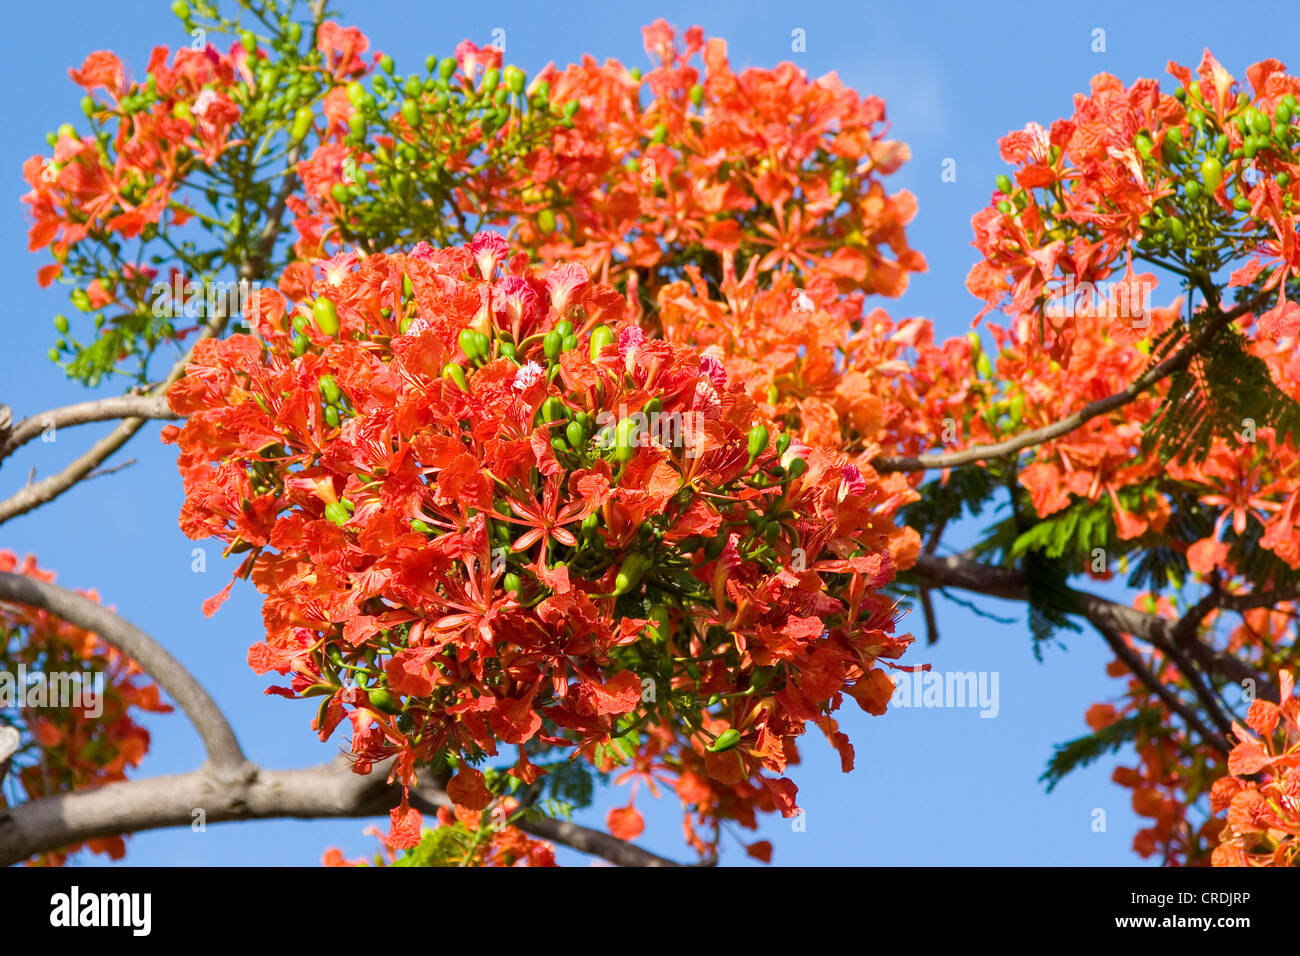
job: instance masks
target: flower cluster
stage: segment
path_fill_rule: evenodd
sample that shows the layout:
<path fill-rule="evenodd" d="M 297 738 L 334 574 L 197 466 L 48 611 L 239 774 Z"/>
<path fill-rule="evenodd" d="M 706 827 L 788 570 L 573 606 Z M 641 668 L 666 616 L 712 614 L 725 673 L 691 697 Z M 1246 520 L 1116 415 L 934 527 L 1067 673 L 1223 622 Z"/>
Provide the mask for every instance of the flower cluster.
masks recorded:
<path fill-rule="evenodd" d="M 80 69 L 70 71 L 73 80 L 88 92 L 82 106 L 97 135 L 78 136 L 69 124 L 54 134 L 52 158 L 33 156 L 24 164 L 24 175 L 32 190 L 23 197 L 34 219 L 29 236 L 29 249 L 51 248 L 57 262 L 41 269 L 37 277 L 44 286 L 59 276 L 72 248 L 87 240 L 109 243 L 138 236 L 147 225 L 160 223 L 171 207 L 173 224 L 180 225 L 190 217 L 173 203 L 173 194 L 194 165 L 211 166 L 231 144 L 230 133 L 241 113 L 233 97 L 238 82 L 254 83 L 248 51 L 236 42 L 225 55 L 213 48 L 177 50 L 168 64 L 166 47 L 155 48 L 150 58 L 148 83 L 129 83 L 124 67 L 114 54 L 103 51 L 91 54 Z M 92 292 L 90 308 L 100 308 L 114 297 L 101 283 L 98 298 Z"/>
<path fill-rule="evenodd" d="M 571 130 L 562 130 L 523 159 L 527 188 L 500 198 L 501 205 L 520 217 L 519 240 L 549 260 L 580 260 L 601 280 L 636 276 L 650 303 L 663 283 L 680 276 L 682 264 L 737 252 L 758 257 L 758 270 L 818 271 L 865 291 L 893 296 L 902 293 L 909 273 L 925 269 L 924 259 L 908 247 L 903 227 L 916 212 L 911 194 L 888 195 L 878 177 L 892 172 L 909 156 L 905 145 L 881 138 L 878 128 L 885 120 L 884 102 L 844 87 L 834 74 L 812 81 L 791 62 L 770 70 L 731 71 L 722 39 L 706 40 L 699 26 L 686 31 L 683 45 L 662 19 L 643 30 L 646 50 L 659 65 L 644 75 L 611 60 L 600 65 L 590 58 L 561 70 L 549 66 L 536 77 L 556 100 L 579 103 Z M 640 103 L 643 88 L 651 95 L 648 105 Z M 691 61 L 702 53 L 703 71 Z"/>
<path fill-rule="evenodd" d="M 1000 347 L 995 366 L 1004 417 L 992 420 L 994 441 L 1060 420 L 1082 406 L 1117 393 L 1214 322 L 1224 325 L 1189 363 L 1190 373 L 1165 379 L 1130 402 L 1032 450 L 1016 475 L 1036 515 L 1059 541 L 1086 539 L 1080 528 L 1098 516 L 1106 527 L 1077 550 L 1087 557 L 1097 544 L 1111 565 L 1121 556 L 1136 558 L 1135 579 L 1176 590 L 1196 580 L 1228 596 L 1287 586 L 1300 566 L 1298 449 L 1284 412 L 1300 395 L 1300 378 L 1290 337 L 1300 330 L 1294 296 L 1297 151 L 1300 135 L 1294 116 L 1300 83 L 1272 59 L 1250 67 L 1244 91 L 1207 51 L 1196 74 L 1174 63 L 1168 70 L 1181 84 L 1168 96 L 1149 78 L 1126 87 L 1107 74 L 1094 78 L 1090 95 L 1076 97 L 1074 113 L 1045 129 L 1033 124 L 1002 139 L 1002 154 L 1017 170 L 1000 178 L 990 206 L 974 216 L 975 244 L 984 257 L 968 276 L 970 290 L 1011 317 L 1008 326 L 992 328 Z M 1096 704 L 1087 720 L 1097 733 L 1114 733 L 1122 721 L 1138 752 L 1138 765 L 1118 768 L 1115 781 L 1134 790 L 1134 808 L 1152 821 L 1134 840 L 1139 853 L 1175 863 L 1209 863 L 1221 820 L 1192 823 L 1189 812 L 1223 771 L 1224 757 L 1197 733 L 1174 729 L 1182 722 L 1144 682 L 1130 677 L 1122 704 Z M 1215 632 L 1222 613 L 1210 612 L 1200 623 L 1201 640 L 1270 680 L 1294 662 L 1291 620 L 1262 608 L 1245 611 L 1241 625 L 1225 635 Z M 1195 674 L 1175 655 L 1123 636 L 1151 673 L 1193 709 L 1200 707 Z M 1246 381 L 1265 417 L 1242 413 L 1215 391 L 1217 379 Z M 1159 268 L 1183 278 L 1187 296 L 1164 306 L 1152 303 Z M 1161 418 L 1178 414 L 1173 432 L 1202 436 L 1195 454 L 1161 445 Z M 1181 614 L 1159 592 L 1139 596 L 1136 607 L 1174 622 Z M 1077 570 L 1110 579 L 1113 569 L 1095 567 L 1095 550 Z M 1219 272 L 1228 273 L 1236 302 L 1220 301 Z M 1117 660 L 1112 676 L 1130 674 Z"/>
<path fill-rule="evenodd" d="M 709 353 L 651 338 L 628 319 L 625 297 L 572 264 L 537 273 L 496 234 L 480 233 L 469 246 L 366 256 L 347 254 L 319 263 L 306 300 L 289 311 L 280 295 L 262 292 L 253 302 L 250 335 L 200 343 L 186 375 L 168 390 L 171 406 L 188 421 L 163 436 L 178 443 L 186 496 L 180 525 L 192 538 L 216 537 L 249 554 L 239 572 L 265 592 L 266 640 L 249 651 L 253 668 L 293 675 L 284 696 L 320 698 L 316 727 L 323 739 L 349 720 L 357 770 L 396 756 L 396 776 L 408 787 L 425 764 L 449 768 L 447 791 L 459 808 L 486 812 L 501 796 L 475 764 L 505 745 L 519 748 L 508 775 L 529 786 L 545 771 L 531 759 L 555 751 L 608 771 L 631 761 L 626 778 L 669 784 L 701 823 L 733 818 L 752 826 L 756 809 L 795 813 L 794 784 L 781 777 L 808 722 L 820 727 L 850 769 L 853 749 L 831 715 L 847 693 L 869 712 L 882 713 L 893 687 L 879 661 L 900 656 L 911 638 L 893 636 L 894 605 L 877 591 L 893 577 L 891 494 L 841 455 L 790 440 Z M 393 845 L 412 846 L 419 836 L 418 815 L 404 803 L 393 815 Z M 615 831 L 640 832 L 634 808 L 624 808 Z M 716 842 L 716 833 L 691 840 L 704 852 Z"/>
<path fill-rule="evenodd" d="M 1228 775 L 1216 781 L 1211 796 L 1214 813 L 1226 813 L 1226 822 L 1214 853 L 1214 865 L 1241 866 L 1300 866 L 1300 698 L 1294 695 L 1294 677 L 1288 670 L 1280 673 L 1280 705 L 1260 699 L 1252 701 L 1246 720 L 1249 729 L 1233 725 L 1237 742 L 1228 759 Z"/>
<path fill-rule="evenodd" d="M 384 835 L 372 826 L 365 831 L 381 841 L 382 851 L 370 859 L 347 860 L 337 848 L 326 850 L 322 865 L 337 867 L 392 866 L 525 867 L 556 867 L 555 846 L 545 841 L 534 839 L 509 822 L 519 811 L 519 802 L 510 796 L 497 803 L 489 821 L 485 823 L 482 812 L 459 807 L 441 808 L 437 812 L 438 828 L 421 832 L 418 843 L 407 855 L 399 856 L 392 835 Z M 409 843 L 409 839 L 395 842 Z"/>
<path fill-rule="evenodd" d="M 763 411 L 806 442 L 846 453 L 865 472 L 875 454 L 917 454 L 939 445 L 946 420 L 962 421 L 981 390 L 972 372 L 976 356 L 962 339 L 936 345 L 930 323 L 916 318 L 896 323 L 878 309 L 863 317 L 868 295 L 900 296 L 911 273 L 925 270 L 924 258 L 909 247 L 904 229 L 915 213 L 915 199 L 905 191 L 889 194 L 882 181 L 908 158 L 907 146 L 883 137 L 884 103 L 843 87 L 833 74 L 813 81 L 793 64 L 731 71 L 724 42 L 693 26 L 680 40 L 662 19 L 643 30 L 646 50 L 659 65 L 645 74 L 610 60 L 542 70 L 534 85 L 556 99 L 578 104 L 569 124 L 522 159 L 520 170 L 489 206 L 515 216 L 514 237 L 544 262 L 578 261 L 627 292 L 632 314 L 647 330 L 695 348 L 712 350 Z M 910 500 L 905 477 L 880 478 L 900 505 Z M 908 547 L 901 532 L 895 556 Z"/>
<path fill-rule="evenodd" d="M 1108 73 L 1094 77 L 1090 96 L 1076 95 L 1074 114 L 1045 128 L 1033 123 L 1001 140 L 1002 158 L 1015 166 L 1014 177 L 1001 175 L 989 206 L 974 215 L 975 245 L 984 258 L 971 269 L 967 287 L 986 302 L 985 312 L 1000 306 L 1013 316 L 1033 316 L 1052 358 L 1068 364 L 1078 334 L 1073 319 L 1083 308 L 1072 291 L 1112 283 L 1129 292 L 1142 279 L 1134 271 L 1135 259 L 1176 266 L 1183 274 L 1210 276 L 1232 259 L 1252 259 L 1233 276 L 1233 285 L 1246 285 L 1267 270 L 1266 289 L 1278 289 L 1276 306 L 1261 318 L 1261 333 L 1273 338 L 1300 330 L 1300 307 L 1286 299 L 1285 278 L 1300 274 L 1293 228 L 1300 191 L 1295 153 L 1300 141 L 1296 116 L 1300 79 L 1289 76 L 1277 60 L 1266 60 L 1246 70 L 1251 89 L 1245 92 L 1207 50 L 1194 80 L 1190 69 L 1171 62 L 1169 71 L 1181 84 L 1173 95 L 1162 93 L 1155 79 L 1141 79 L 1128 88 Z M 1146 312 L 1141 295 L 1126 294 L 1123 299 L 1086 306 L 1110 317 L 1109 332 L 1115 337 L 1141 338 Z"/>
<path fill-rule="evenodd" d="M 132 711 L 167 713 L 173 708 L 161 702 L 158 687 L 132 662 L 94 635 L 40 610 L 6 603 L 0 606 L 0 657 L 5 666 L 0 675 L 0 725 L 15 725 L 23 736 L 9 773 L 26 800 L 84 789 L 126 779 L 127 769 L 138 766 L 149 749 L 150 733 L 134 721 Z M 71 854 L 83 848 L 119 860 L 125 853 L 124 836 L 112 836 L 44 853 L 28 862 L 39 865 L 62 865 Z M 55 575 L 38 567 L 33 556 L 20 560 L 11 552 L 0 550 L 0 571 L 50 582 Z"/>

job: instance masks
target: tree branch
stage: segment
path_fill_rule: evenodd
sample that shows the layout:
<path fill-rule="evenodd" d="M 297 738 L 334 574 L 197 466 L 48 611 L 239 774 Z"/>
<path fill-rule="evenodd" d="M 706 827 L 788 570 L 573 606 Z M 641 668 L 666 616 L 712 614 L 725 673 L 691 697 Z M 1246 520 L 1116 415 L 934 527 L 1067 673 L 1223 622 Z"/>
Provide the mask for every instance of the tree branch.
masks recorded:
<path fill-rule="evenodd" d="M 989 566 L 961 555 L 941 557 L 921 554 L 911 572 L 923 582 L 935 587 L 953 587 L 1015 601 L 1027 601 L 1028 595 L 1023 575 L 1017 571 Z M 1151 644 L 1173 658 L 1178 653 L 1173 641 L 1173 632 L 1176 622 L 1126 606 L 1087 592 L 1071 590 L 1086 619 L 1099 629 L 1106 628 L 1133 635 Z M 1203 670 L 1239 683 L 1250 680 L 1264 693 L 1272 693 L 1272 683 L 1236 657 L 1218 651 L 1199 640 L 1193 639 L 1184 648 Z"/>
<path fill-rule="evenodd" d="M 20 748 L 21 744 L 21 736 L 16 728 L 5 725 L 0 725 L 0 781 L 2 783 L 7 773 L 10 761 Z M 0 792 L 0 806 L 4 806 L 4 795 Z"/>
<path fill-rule="evenodd" d="M 94 839 L 154 829 L 192 825 L 197 818 L 205 823 L 276 818 L 318 819 L 380 816 L 398 804 L 402 794 L 400 786 L 386 782 L 392 759 L 375 765 L 368 775 L 353 774 L 350 763 L 342 757 L 329 763 L 299 770 L 262 770 L 248 763 L 239 768 L 204 767 L 184 774 L 115 783 L 83 791 L 46 797 L 0 812 L 0 865 L 12 865 L 42 852 Z M 626 866 L 676 866 L 681 865 L 596 830 L 561 821 L 544 820 L 522 822 L 518 827 L 535 835 Z M 442 789 L 423 786 L 411 794 L 411 804 L 426 813 L 451 803 Z"/>
<path fill-rule="evenodd" d="M 0 524 L 36 508 L 63 494 L 97 469 L 105 460 L 129 441 L 150 419 L 139 417 L 131 417 L 125 419 L 112 431 L 60 472 L 37 483 L 30 483 L 11 497 L 0 502 Z M 183 375 L 197 342 L 220 335 L 225 326 L 228 316 L 218 315 L 209 320 L 185 354 L 174 364 L 166 378 L 143 397 L 165 401 L 165 390 Z"/>
<path fill-rule="evenodd" d="M 246 764 L 246 759 L 232 729 L 222 712 L 198 681 L 164 648 L 146 633 L 105 607 L 83 596 L 46 582 L 24 575 L 0 572 L 0 600 L 39 609 L 95 634 L 139 665 L 183 710 L 203 740 L 209 762 L 219 768 L 237 768 Z"/>
<path fill-rule="evenodd" d="M 878 457 L 871 463 L 877 472 L 908 472 L 950 468 L 1007 456 L 1062 436 L 1076 429 L 1092 419 L 1120 408 L 1139 397 L 1142 392 L 1184 367 L 1232 320 L 1250 311 L 1256 303 L 1252 300 L 1225 313 L 1221 312 L 1209 318 L 1182 349 L 1151 368 L 1119 392 L 1091 403 L 1051 425 L 1025 432 L 1003 442 L 977 446 L 949 453 L 915 456 Z"/>
<path fill-rule="evenodd" d="M 583 853 L 599 856 L 618 865 L 628 867 L 679 867 L 687 865 L 657 855 L 605 832 L 567 821 L 525 815 L 511 825 L 523 831 L 543 839 L 562 844 Z M 435 812 L 440 807 L 452 807 L 452 801 L 441 788 L 424 785 L 411 792 L 411 804 L 423 812 Z M 714 866 L 717 860 L 710 859 L 694 866 Z"/>
<path fill-rule="evenodd" d="M 180 417 L 170 409 L 163 395 L 126 394 L 119 396 L 83 402 L 54 409 L 26 418 L 13 428 L 7 439 L 0 444 L 0 462 L 20 447 L 36 438 L 49 428 L 58 428 L 111 420 L 135 418 L 142 419 L 176 419 Z"/>
<path fill-rule="evenodd" d="M 684 864 L 659 856 L 607 833 L 567 821 L 548 818 L 529 818 L 517 823 L 518 828 L 535 836 L 568 846 L 580 852 L 596 855 L 621 866 L 630 867 L 680 867 Z M 693 866 L 715 866 L 717 861 L 711 858 Z"/>
<path fill-rule="evenodd" d="M 1124 642 L 1122 636 L 1108 627 L 1097 627 L 1098 631 L 1116 656 L 1142 684 L 1155 694 L 1173 712 L 1179 715 L 1201 738 L 1204 742 L 1226 755 L 1232 748 L 1221 734 L 1210 731 L 1195 712 L 1165 686 L 1158 676 L 1151 670 L 1137 653 Z"/>

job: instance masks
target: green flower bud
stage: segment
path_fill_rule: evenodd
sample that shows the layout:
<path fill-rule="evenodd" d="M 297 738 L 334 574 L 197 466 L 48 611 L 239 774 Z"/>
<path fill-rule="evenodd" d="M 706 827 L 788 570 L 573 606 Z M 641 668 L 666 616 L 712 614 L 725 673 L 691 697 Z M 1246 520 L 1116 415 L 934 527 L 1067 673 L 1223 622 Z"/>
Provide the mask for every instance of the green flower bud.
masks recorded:
<path fill-rule="evenodd" d="M 524 71 L 512 65 L 507 67 L 504 72 L 506 86 L 509 92 L 517 95 L 522 94 L 526 84 L 526 75 Z"/>
<path fill-rule="evenodd" d="M 339 320 L 334 302 L 327 298 L 321 297 L 316 300 L 313 307 L 313 316 L 317 327 L 325 334 L 331 336 L 336 336 L 339 330 Z"/>
<path fill-rule="evenodd" d="M 461 349 L 465 354 L 468 360 L 472 362 L 477 360 L 483 356 L 480 350 L 480 342 L 476 333 L 473 329 L 467 327 L 461 330 L 458 336 L 458 343 Z"/>
<path fill-rule="evenodd" d="M 999 191 L 1006 195 L 1010 195 L 1014 190 L 1014 185 L 1010 177 L 1005 174 L 997 175 L 996 184 Z"/>
<path fill-rule="evenodd" d="M 741 738 L 740 732 L 732 728 L 721 733 L 709 748 L 709 751 L 715 753 L 724 752 L 733 748 L 737 745 Z"/>
<path fill-rule="evenodd" d="M 701 106 L 704 100 L 705 92 L 704 87 L 697 83 L 691 87 L 688 94 L 691 103 L 697 107 Z"/>
<path fill-rule="evenodd" d="M 443 376 L 450 379 L 463 391 L 468 391 L 467 380 L 463 368 L 458 364 L 454 362 L 448 362 L 444 367 L 442 371 Z"/>
<path fill-rule="evenodd" d="M 787 473 L 790 478 L 797 478 L 803 475 L 807 469 L 807 462 L 802 458 L 794 458 L 787 467 Z"/>
<path fill-rule="evenodd" d="M 567 408 L 562 400 L 557 396 L 550 396 L 542 402 L 540 408 L 541 420 L 546 423 L 558 421 L 567 417 Z"/>
<path fill-rule="evenodd" d="M 639 553 L 633 553 L 626 558 L 620 568 L 616 578 L 613 596 L 620 596 L 633 590 L 640 582 L 643 575 L 649 564 L 649 560 Z"/>
<path fill-rule="evenodd" d="M 517 573 L 509 572 L 503 575 L 502 582 L 503 588 L 506 593 L 512 593 L 517 594 L 521 592 L 522 588 L 522 582 L 520 577 Z"/>
<path fill-rule="evenodd" d="M 1201 163 L 1200 169 L 1202 181 L 1208 191 L 1215 192 L 1221 183 L 1223 176 L 1222 163 L 1216 157 L 1209 157 Z"/>
<path fill-rule="evenodd" d="M 350 516 L 346 508 L 341 502 L 333 502 L 325 506 L 325 517 L 330 521 L 338 526 L 341 526 L 346 523 Z"/>
<path fill-rule="evenodd" d="M 338 404 L 341 398 L 341 391 L 333 375 L 322 375 L 319 381 L 319 389 L 324 400 L 329 404 Z"/>
<path fill-rule="evenodd" d="M 376 709 L 390 715 L 396 715 L 402 713 L 402 707 L 398 700 L 385 688 L 373 688 L 367 690 L 370 704 Z"/>
<path fill-rule="evenodd" d="M 338 428 L 341 421 L 338 408 L 332 405 L 325 408 L 323 414 L 323 418 L 326 424 L 332 428 Z"/>
<path fill-rule="evenodd" d="M 769 434 L 765 426 L 760 424 L 752 427 L 748 436 L 748 450 L 749 460 L 752 462 L 762 454 L 768 448 Z"/>
<path fill-rule="evenodd" d="M 69 321 L 65 315 L 60 314 L 54 317 L 54 324 L 56 328 L 60 333 L 65 334 L 69 331 Z"/>
<path fill-rule="evenodd" d="M 543 339 L 543 349 L 548 362 L 554 363 L 557 359 L 562 350 L 563 340 L 562 336 L 558 331 L 554 329 L 546 333 Z"/>
<path fill-rule="evenodd" d="M 290 136 L 292 143 L 297 144 L 302 142 L 311 130 L 314 118 L 311 109 L 305 106 L 296 111 L 291 130 Z"/>
<path fill-rule="evenodd" d="M 634 418 L 629 417 L 619 421 L 615 429 L 614 438 L 614 459 L 621 463 L 625 463 L 633 457 L 639 435 L 638 425 Z"/>
<path fill-rule="evenodd" d="M 591 330 L 589 341 L 589 348 L 590 356 L 593 361 L 597 360 L 601 352 L 605 347 L 614 343 L 615 339 L 614 333 L 608 326 L 599 325 Z"/>

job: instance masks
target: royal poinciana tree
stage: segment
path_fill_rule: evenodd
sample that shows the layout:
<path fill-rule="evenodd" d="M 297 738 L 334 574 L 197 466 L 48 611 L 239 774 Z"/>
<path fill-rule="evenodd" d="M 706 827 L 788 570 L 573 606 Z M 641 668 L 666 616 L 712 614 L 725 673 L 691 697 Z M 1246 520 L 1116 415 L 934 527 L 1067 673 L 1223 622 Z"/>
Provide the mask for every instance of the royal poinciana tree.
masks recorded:
<path fill-rule="evenodd" d="M 407 73 L 321 9 L 251 1 L 229 10 L 181 0 L 172 8 L 196 42 L 154 52 L 144 76 L 130 77 L 112 52 L 93 52 L 71 77 L 84 88 L 83 119 L 62 126 L 24 168 L 40 284 L 66 283 L 74 317 L 56 316 L 51 360 L 87 386 L 119 373 L 136 382 L 126 394 L 0 421 L 0 459 L 53 426 L 118 423 L 66 468 L 0 501 L 0 523 L 45 505 L 100 469 L 152 419 L 178 451 L 184 533 L 242 556 L 231 584 L 262 592 L 265 630 L 237 648 L 277 695 L 300 700 L 308 731 L 340 744 L 339 760 L 307 771 L 255 767 L 209 695 L 153 638 L 27 560 L 0 553 L 0 616 L 6 665 L 105 673 L 104 711 L 16 706 L 0 713 L 0 860 L 59 863 L 78 850 L 123 855 L 125 833 L 207 820 L 391 815 L 377 861 L 409 865 L 550 865 L 558 843 L 623 864 L 670 864 L 638 847 L 640 788 L 680 799 L 689 849 L 701 863 L 718 859 L 724 833 L 800 812 L 789 770 L 805 730 L 819 731 L 850 772 L 855 754 L 835 715 L 847 701 L 886 722 L 896 674 L 927 666 L 899 618 L 938 640 L 934 596 L 967 592 L 1024 602 L 1035 649 L 1061 629 L 1091 628 L 1114 654 L 1115 694 L 1086 713 L 1089 734 L 1061 745 L 1044 774 L 1049 786 L 1075 766 L 1123 753 L 1114 775 L 1148 823 L 1133 846 L 1170 864 L 1293 865 L 1300 850 L 1300 701 L 1292 694 L 1300 548 L 1297 182 L 1299 81 L 1270 59 L 1234 79 L 1207 51 L 1195 71 L 1170 63 L 1170 81 L 1098 78 L 1050 128 L 1031 123 L 1000 142 L 1008 170 L 972 223 L 979 259 L 967 280 L 987 332 L 939 342 L 924 319 L 894 320 L 879 307 L 926 265 L 904 235 L 916 203 L 884 185 L 909 152 L 886 137 L 884 103 L 789 65 L 733 72 L 724 41 L 656 22 L 643 31 L 652 70 L 592 60 L 530 76 L 469 41 Z M 170 709 L 166 697 L 196 725 L 207 751 L 196 771 L 159 779 L 137 773 L 149 746 L 138 713 Z M 570 822 L 602 780 L 631 787 L 603 832 Z M 944 531 L 969 514 L 993 517 L 975 541 L 945 542 Z M 1088 589 L 1119 574 L 1132 603 Z"/>

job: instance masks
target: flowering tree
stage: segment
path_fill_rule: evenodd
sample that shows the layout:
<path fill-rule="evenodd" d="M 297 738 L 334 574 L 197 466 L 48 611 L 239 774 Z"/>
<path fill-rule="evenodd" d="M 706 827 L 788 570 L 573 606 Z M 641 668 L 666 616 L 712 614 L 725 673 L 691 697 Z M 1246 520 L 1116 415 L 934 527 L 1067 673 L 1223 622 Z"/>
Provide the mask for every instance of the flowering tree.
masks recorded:
<path fill-rule="evenodd" d="M 1115 654 L 1116 698 L 1087 712 L 1091 734 L 1060 746 L 1045 780 L 1124 746 L 1137 762 L 1114 771 L 1146 818 L 1134 849 L 1176 864 L 1294 864 L 1300 827 L 1300 706 L 1293 694 L 1297 506 L 1294 210 L 1297 80 L 1267 60 L 1237 83 L 1207 52 L 1196 74 L 1172 63 L 1173 90 L 1099 76 L 1068 118 L 1008 134 L 1001 149 L 1011 168 L 973 222 L 979 260 L 967 284 L 984 303 L 996 349 L 986 354 L 978 334 L 940 342 L 924 319 L 893 320 L 868 297 L 896 297 L 926 264 L 904 235 L 916 202 L 883 182 L 909 155 L 884 135 L 884 103 L 790 66 L 732 71 L 723 41 L 658 22 L 644 29 L 650 72 L 593 60 L 528 76 L 468 41 L 406 76 L 361 33 L 289 4 L 248 0 L 233 14 L 179 0 L 172 9 L 197 40 L 192 49 L 157 50 L 134 81 L 110 52 L 93 53 L 71 77 L 85 89 L 83 129 L 65 124 L 26 166 L 32 247 L 53 254 L 37 281 L 68 283 L 78 319 L 57 316 L 52 360 L 88 386 L 121 372 L 137 380 L 128 393 L 0 423 L 0 459 L 54 425 L 119 422 L 65 470 L 0 501 L 0 522 L 50 502 L 95 471 L 151 419 L 166 419 L 186 494 L 180 528 L 244 558 L 208 614 L 245 578 L 264 595 L 265 634 L 252 640 L 247 662 L 285 699 L 312 699 L 311 730 L 346 750 L 337 762 L 300 772 L 253 766 L 208 694 L 150 636 L 12 555 L 0 555 L 6 661 L 106 674 L 104 712 L 0 709 L 0 754 L 12 806 L 0 813 L 0 859 L 58 863 L 78 847 L 122 855 L 122 833 L 207 819 L 391 815 L 379 861 L 403 865 L 552 865 L 557 843 L 630 865 L 670 863 L 637 847 L 640 788 L 680 800 L 687 842 L 703 863 L 718 859 L 724 824 L 756 830 L 760 813 L 799 813 L 790 767 L 811 724 L 852 770 L 855 750 L 834 716 L 847 699 L 880 718 L 894 692 L 893 673 L 927 666 L 894 625 L 911 602 L 937 640 L 933 593 L 966 590 L 1026 603 L 1035 646 L 1086 620 Z M 125 780 L 149 743 L 130 710 L 162 710 L 160 689 L 197 725 L 208 753 L 201 769 L 178 777 Z M 631 787 L 602 832 L 570 822 L 601 780 Z M 948 525 L 992 506 L 1007 514 L 959 554 L 941 552 Z M 1119 573 L 1137 593 L 1131 605 L 1077 587 Z"/>

